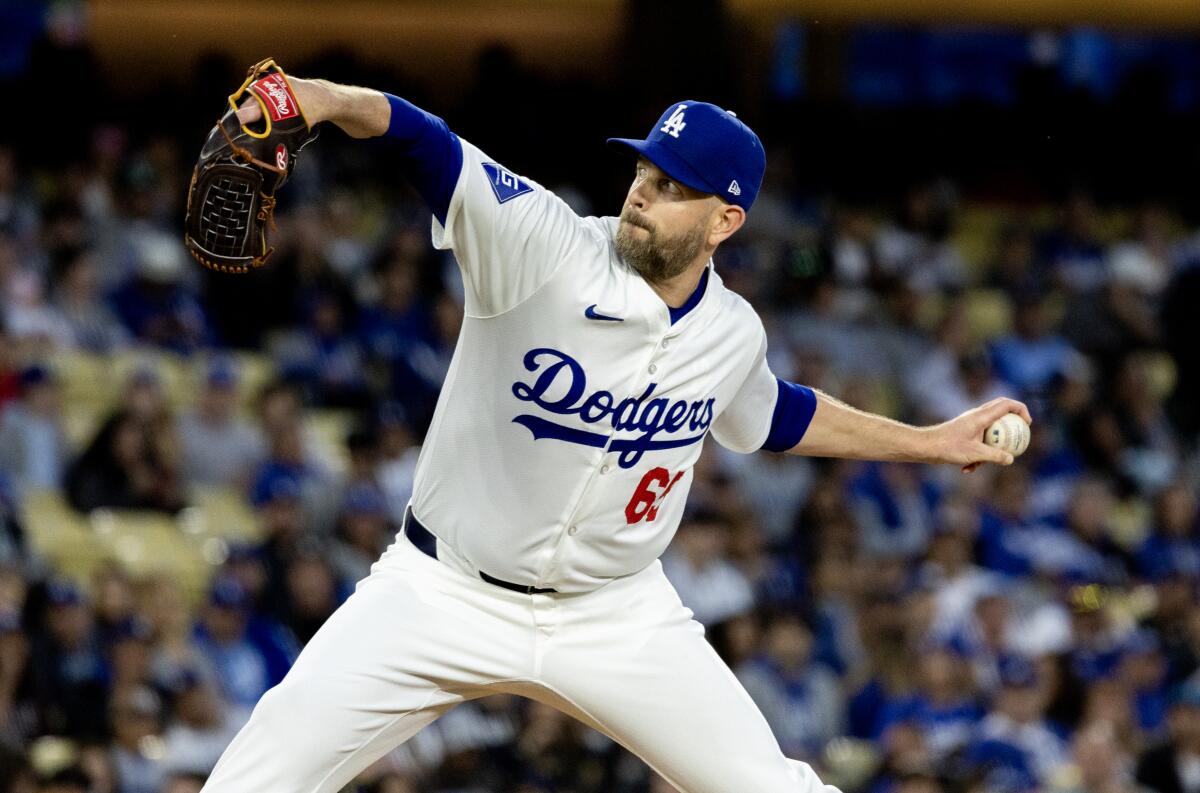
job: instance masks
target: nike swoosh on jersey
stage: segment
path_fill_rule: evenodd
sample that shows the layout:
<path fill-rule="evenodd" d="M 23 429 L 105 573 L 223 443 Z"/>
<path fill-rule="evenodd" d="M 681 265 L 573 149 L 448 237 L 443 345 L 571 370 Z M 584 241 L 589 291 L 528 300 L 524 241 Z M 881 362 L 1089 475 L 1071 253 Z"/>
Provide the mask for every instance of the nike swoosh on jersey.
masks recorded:
<path fill-rule="evenodd" d="M 597 304 L 591 304 L 585 311 L 585 317 L 592 320 L 617 321 L 623 321 L 623 318 L 614 317 L 596 313 L 595 309 Z"/>

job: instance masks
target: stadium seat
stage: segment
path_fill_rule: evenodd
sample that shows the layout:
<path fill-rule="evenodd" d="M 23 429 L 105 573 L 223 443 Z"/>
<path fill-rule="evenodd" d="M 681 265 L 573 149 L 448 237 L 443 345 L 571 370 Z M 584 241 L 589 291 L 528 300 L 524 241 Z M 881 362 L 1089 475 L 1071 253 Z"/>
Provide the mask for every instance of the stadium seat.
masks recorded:
<path fill-rule="evenodd" d="M 345 471 L 349 461 L 345 441 L 353 422 L 353 415 L 350 411 L 336 410 L 314 410 L 307 419 L 308 438 L 314 443 L 315 447 L 312 451 L 316 453 L 321 462 L 335 472 Z"/>
<path fill-rule="evenodd" d="M 180 516 L 180 521 L 186 533 L 221 538 L 227 540 L 249 540 L 259 537 L 257 518 L 245 496 L 237 490 L 222 488 L 195 488 L 190 499 L 192 506 Z"/>
<path fill-rule="evenodd" d="M 198 598 L 206 587 L 214 564 L 223 561 L 225 544 L 220 538 L 182 530 L 184 523 L 162 513 L 138 511 L 97 510 L 86 517 L 76 513 L 57 492 L 43 491 L 29 494 L 25 500 L 25 523 L 32 547 L 62 574 L 82 582 L 90 580 L 92 573 L 105 562 L 115 561 L 135 576 L 165 574 L 177 581 L 190 598 Z"/>
<path fill-rule="evenodd" d="M 1011 327 L 1011 305 L 1006 295 L 1000 290 L 982 289 L 974 289 L 966 293 L 966 314 L 973 338 L 979 341 L 985 341 L 1006 334 Z"/>

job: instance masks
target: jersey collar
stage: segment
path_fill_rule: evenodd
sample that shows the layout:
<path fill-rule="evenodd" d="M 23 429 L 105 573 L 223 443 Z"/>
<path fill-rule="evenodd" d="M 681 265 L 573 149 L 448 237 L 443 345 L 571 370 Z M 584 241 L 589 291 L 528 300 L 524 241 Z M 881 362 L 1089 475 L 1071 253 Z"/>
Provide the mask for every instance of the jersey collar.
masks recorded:
<path fill-rule="evenodd" d="M 621 261 L 613 249 L 613 255 L 631 280 L 636 282 L 635 291 L 642 294 L 641 302 L 648 307 L 648 315 L 660 318 L 662 325 L 661 331 L 666 338 L 678 335 L 681 329 L 697 321 L 696 317 L 706 315 L 709 304 L 715 301 L 714 295 L 722 290 L 722 280 L 715 270 L 713 259 L 709 259 L 706 265 L 707 278 L 703 278 L 685 305 L 689 304 L 696 299 L 696 304 L 673 324 L 670 320 L 670 308 L 644 278 L 626 262 Z M 607 225 L 611 245 L 619 223 L 619 218 L 609 216 Z"/>
<path fill-rule="evenodd" d="M 668 312 L 673 325 L 682 319 L 697 306 L 706 290 L 710 269 L 706 266 L 701 275 L 696 286 L 691 294 L 682 306 L 675 308 L 668 307 Z"/>

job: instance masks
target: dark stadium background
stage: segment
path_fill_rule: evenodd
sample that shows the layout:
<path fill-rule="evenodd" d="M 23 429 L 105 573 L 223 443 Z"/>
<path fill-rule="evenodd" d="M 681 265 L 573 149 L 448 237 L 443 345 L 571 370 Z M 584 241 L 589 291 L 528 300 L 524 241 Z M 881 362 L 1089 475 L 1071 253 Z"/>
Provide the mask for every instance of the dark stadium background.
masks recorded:
<path fill-rule="evenodd" d="M 1200 7 L 1193 2 L 732 0 L 282 3 L 3 0 L 0 4 L 0 671 L 0 791 L 19 793 L 194 793 L 232 732 L 390 540 L 457 331 L 461 295 L 453 261 L 430 250 L 428 214 L 401 180 L 389 147 L 325 130 L 282 195 L 272 266 L 242 278 L 214 276 L 188 261 L 179 240 L 187 179 L 197 148 L 250 62 L 274 55 L 289 72 L 388 89 L 437 114 L 499 161 L 558 192 L 581 213 L 616 214 L 632 170 L 602 144 L 610 135 L 642 136 L 670 101 L 701 98 L 734 110 L 764 137 L 769 172 L 748 226 L 717 253 L 721 276 L 765 317 L 775 372 L 908 422 L 934 423 L 999 393 L 1027 400 L 1034 415 L 1033 448 L 1012 467 L 964 476 L 954 470 L 730 454 L 708 443 L 679 535 L 665 558 L 668 574 L 769 719 L 787 755 L 807 760 L 847 793 L 1200 791 L 1200 455 Z M 354 789 L 382 793 L 664 793 L 644 765 L 602 737 L 537 704 L 497 697 L 461 707 L 372 768 Z"/>

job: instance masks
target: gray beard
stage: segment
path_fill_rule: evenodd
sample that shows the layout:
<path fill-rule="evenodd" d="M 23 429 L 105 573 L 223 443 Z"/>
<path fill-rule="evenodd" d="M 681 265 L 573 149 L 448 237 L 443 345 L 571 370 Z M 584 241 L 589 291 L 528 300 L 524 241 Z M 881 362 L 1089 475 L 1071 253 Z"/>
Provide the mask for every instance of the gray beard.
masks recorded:
<path fill-rule="evenodd" d="M 703 227 L 698 227 L 680 237 L 672 239 L 660 239 L 657 231 L 650 230 L 643 236 L 634 231 L 634 223 L 623 216 L 615 237 L 615 244 L 618 254 L 647 281 L 654 284 L 660 284 L 682 274 L 697 257 L 704 246 L 706 235 Z"/>

